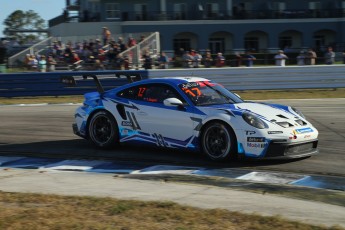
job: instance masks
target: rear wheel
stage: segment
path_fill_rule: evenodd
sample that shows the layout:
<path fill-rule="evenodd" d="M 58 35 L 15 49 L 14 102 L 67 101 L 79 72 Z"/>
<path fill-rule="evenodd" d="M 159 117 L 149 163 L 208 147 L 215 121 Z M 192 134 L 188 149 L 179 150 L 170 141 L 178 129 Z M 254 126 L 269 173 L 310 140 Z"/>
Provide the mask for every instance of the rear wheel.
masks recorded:
<path fill-rule="evenodd" d="M 92 142 L 97 146 L 103 148 L 108 148 L 114 146 L 118 141 L 118 127 L 116 122 L 114 118 L 108 112 L 104 111 L 99 111 L 94 114 L 90 120 L 89 125 L 88 132 L 89 130 L 89 137 Z"/>
<path fill-rule="evenodd" d="M 208 156 L 211 160 L 218 161 L 234 158 L 236 155 L 236 138 L 233 130 L 223 123 L 216 121 L 207 125 L 203 130 L 201 137 L 201 143 L 203 152 Z"/>

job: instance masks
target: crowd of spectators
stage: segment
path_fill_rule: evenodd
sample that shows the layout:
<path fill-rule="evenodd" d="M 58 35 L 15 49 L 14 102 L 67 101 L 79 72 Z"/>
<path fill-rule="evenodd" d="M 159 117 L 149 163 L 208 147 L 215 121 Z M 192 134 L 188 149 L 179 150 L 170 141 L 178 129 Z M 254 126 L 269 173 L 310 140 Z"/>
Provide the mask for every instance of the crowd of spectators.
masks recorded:
<path fill-rule="evenodd" d="M 29 70 L 50 71 L 54 71 L 57 63 L 59 62 L 63 65 L 68 65 L 73 70 L 77 70 L 82 68 L 86 70 L 122 69 L 129 69 L 131 64 L 129 56 L 122 56 L 121 53 L 131 47 L 144 40 L 145 36 L 141 36 L 138 41 L 135 38 L 130 36 L 126 40 L 122 37 L 120 37 L 116 40 L 111 37 L 111 32 L 105 27 L 103 27 L 102 39 L 91 39 L 80 42 L 73 43 L 71 42 L 64 43 L 60 41 L 54 41 L 52 45 L 48 49 L 44 55 L 32 55 L 28 54 L 25 59 L 25 64 Z M 46 69 L 40 67 L 40 61 L 47 58 L 46 63 Z M 142 55 L 144 59 L 146 54 Z"/>
<path fill-rule="evenodd" d="M 74 43 L 70 42 L 64 43 L 55 40 L 44 55 L 32 55 L 28 54 L 25 59 L 25 65 L 30 70 L 43 72 L 50 71 L 55 71 L 56 65 L 61 62 L 72 70 L 103 70 L 107 69 L 122 70 L 127 70 L 132 68 L 131 58 L 127 55 L 123 56 L 122 53 L 131 47 L 135 46 L 144 40 L 146 36 L 141 36 L 137 41 L 134 37 L 130 36 L 126 39 L 119 37 L 115 40 L 111 35 L 110 30 L 106 27 L 102 27 L 101 39 L 92 39 Z M 173 58 L 169 58 L 167 54 L 164 52 L 157 56 L 152 57 L 149 51 L 143 51 L 141 58 L 142 66 L 138 66 L 139 68 L 150 69 L 155 68 L 168 69 L 171 64 L 181 63 L 181 67 L 188 68 L 195 68 L 206 67 L 204 68 L 229 66 L 238 67 L 242 66 L 253 67 L 257 59 L 251 50 L 248 50 L 244 53 L 237 52 L 231 57 L 230 64 L 224 55 L 220 52 L 213 54 L 208 49 L 202 52 L 193 49 L 189 50 L 185 50 L 181 48 L 175 53 Z M 312 48 L 305 51 L 301 51 L 295 58 L 297 65 L 315 65 L 318 57 L 316 53 Z M 273 57 L 276 66 L 285 66 L 287 60 L 291 59 L 287 53 L 288 49 L 280 50 Z M 335 60 L 335 54 L 330 46 L 322 58 L 325 64 L 334 64 Z M 345 51 L 344 54 L 344 64 L 345 62 Z"/>

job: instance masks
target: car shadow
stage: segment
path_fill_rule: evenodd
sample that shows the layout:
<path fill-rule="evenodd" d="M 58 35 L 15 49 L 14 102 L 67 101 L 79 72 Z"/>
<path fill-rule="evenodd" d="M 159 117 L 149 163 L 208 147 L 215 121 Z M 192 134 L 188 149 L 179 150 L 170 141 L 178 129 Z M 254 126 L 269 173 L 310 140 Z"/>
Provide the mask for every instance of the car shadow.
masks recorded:
<path fill-rule="evenodd" d="M 172 165 L 196 167 L 219 168 L 236 168 L 286 164 L 297 160 L 232 160 L 224 162 L 215 162 L 210 160 L 205 156 L 199 152 L 195 152 L 172 149 L 168 149 L 145 145 L 137 145 L 121 144 L 120 146 L 110 149 L 101 149 L 82 139 L 74 139 L 72 140 L 47 141 L 18 144 L 4 144 L 0 145 L 0 154 L 5 155 L 35 157 L 57 158 L 68 159 L 81 159 L 98 160 L 123 161 L 137 164 L 142 163 L 148 165 Z"/>

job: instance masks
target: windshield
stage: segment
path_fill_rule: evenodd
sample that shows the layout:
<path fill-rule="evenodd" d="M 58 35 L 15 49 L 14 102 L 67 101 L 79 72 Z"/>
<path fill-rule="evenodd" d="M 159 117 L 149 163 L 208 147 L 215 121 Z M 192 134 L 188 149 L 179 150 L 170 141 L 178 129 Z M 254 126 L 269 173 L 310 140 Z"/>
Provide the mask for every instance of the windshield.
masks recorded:
<path fill-rule="evenodd" d="M 212 105 L 221 104 L 228 104 L 239 103 L 244 102 L 240 98 L 226 89 L 222 85 L 209 81 L 200 81 L 196 82 L 192 82 L 184 83 L 179 85 L 180 89 L 187 95 L 196 106 Z"/>

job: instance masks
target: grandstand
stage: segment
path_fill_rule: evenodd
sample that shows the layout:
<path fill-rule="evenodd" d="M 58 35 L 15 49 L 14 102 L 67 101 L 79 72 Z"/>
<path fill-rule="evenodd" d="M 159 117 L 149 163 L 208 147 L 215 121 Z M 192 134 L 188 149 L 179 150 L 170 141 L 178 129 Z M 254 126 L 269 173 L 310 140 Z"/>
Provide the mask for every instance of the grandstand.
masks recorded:
<path fill-rule="evenodd" d="M 57 69 L 62 70 L 76 70 L 81 68 L 88 69 L 93 69 L 92 63 L 87 60 L 91 57 L 97 59 L 98 54 L 91 50 L 87 57 L 80 52 L 85 52 L 81 46 L 87 44 L 101 41 L 101 35 L 90 35 L 88 36 L 77 36 L 55 37 L 50 37 L 37 43 L 18 53 L 8 58 L 8 68 L 21 67 L 26 67 L 25 58 L 28 54 L 36 56 L 46 55 L 44 56 L 54 55 L 57 60 Z M 108 54 L 113 51 L 114 45 L 118 43 L 118 39 L 123 38 L 125 45 L 128 38 L 134 38 L 138 40 L 135 45 L 121 50 L 117 55 L 120 57 L 126 58 L 128 62 L 126 69 L 138 69 L 142 68 L 142 55 L 148 52 L 153 59 L 158 56 L 160 52 L 160 41 L 158 32 L 152 32 L 154 33 L 122 34 L 115 34 L 109 43 L 100 47 L 101 49 L 102 56 L 107 58 L 102 58 L 101 61 L 105 69 L 112 69 L 117 68 L 111 63 L 109 63 Z M 77 54 L 82 57 L 77 63 L 68 61 L 63 57 L 63 53 L 67 46 L 71 46 L 72 52 Z M 53 46 L 58 42 L 60 45 L 62 50 L 62 54 L 57 54 Z M 92 49 L 95 49 L 94 45 Z"/>

